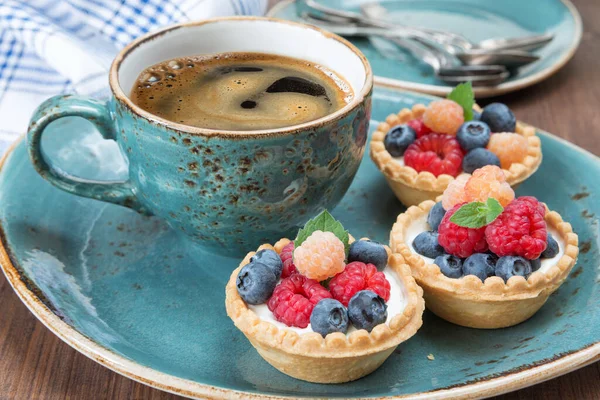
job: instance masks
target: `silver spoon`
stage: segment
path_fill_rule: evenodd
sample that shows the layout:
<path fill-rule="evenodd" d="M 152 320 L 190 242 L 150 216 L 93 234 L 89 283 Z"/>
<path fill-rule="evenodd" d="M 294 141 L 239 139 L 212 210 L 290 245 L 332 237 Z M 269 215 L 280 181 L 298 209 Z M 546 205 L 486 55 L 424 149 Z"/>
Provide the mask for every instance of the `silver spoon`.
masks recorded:
<path fill-rule="evenodd" d="M 481 49 L 496 50 L 505 50 L 512 49 L 526 51 L 533 51 L 541 48 L 553 40 L 555 34 L 549 33 L 545 33 L 543 34 L 517 38 L 493 38 L 484 40 L 479 42 L 479 46 Z"/>
<path fill-rule="evenodd" d="M 386 38 L 412 53 L 414 57 L 424 62 L 432 67 L 436 78 L 453 86 L 459 83 L 470 81 L 475 86 L 495 86 L 505 81 L 510 75 L 508 71 L 502 66 L 457 66 L 451 65 L 446 55 L 434 47 L 428 46 L 424 43 L 417 43 L 413 41 L 399 37 L 395 36 Z"/>
<path fill-rule="evenodd" d="M 393 37 L 410 38 L 417 38 L 421 40 L 428 40 L 427 36 L 422 34 L 415 35 L 411 30 L 400 28 L 396 28 L 392 30 L 374 27 L 362 26 L 354 24 L 331 23 L 329 19 L 315 15 L 311 13 L 303 12 L 300 17 L 305 21 L 325 28 L 334 33 L 344 36 L 379 36 L 387 38 Z M 457 58 L 465 65 L 502 65 L 508 68 L 518 68 L 538 60 L 540 57 L 527 52 L 516 50 L 502 50 L 490 52 L 489 50 L 468 50 L 470 51 L 452 53 L 453 56 Z"/>
<path fill-rule="evenodd" d="M 459 53 L 454 54 L 460 61 L 467 65 L 481 65 L 500 64 L 510 69 L 518 68 L 536 61 L 540 59 L 540 57 L 524 51 L 516 50 L 496 50 L 492 52 L 488 50 L 472 50 L 467 52 Z"/>
<path fill-rule="evenodd" d="M 512 50 L 531 51 L 542 47 L 549 43 L 555 36 L 550 33 L 514 38 L 493 38 L 484 40 L 478 43 L 471 42 L 463 36 L 457 34 L 453 34 L 453 39 L 460 38 L 461 43 L 457 45 L 462 51 L 471 50 L 486 50 L 490 51 L 503 50 Z M 371 20 L 375 20 L 382 23 L 390 24 L 386 19 L 386 15 L 389 11 L 379 3 L 374 2 L 362 4 L 360 8 L 363 15 L 367 17 Z M 435 35 L 448 34 L 448 32 L 432 30 Z M 419 28 L 427 32 L 428 28 Z"/>
<path fill-rule="evenodd" d="M 510 69 L 516 69 L 536 61 L 541 58 L 526 51 L 511 49 L 494 50 L 477 48 L 473 48 L 456 51 L 455 46 L 444 46 L 444 50 L 455 56 L 465 65 L 502 65 Z M 375 3 L 366 4 L 361 7 L 361 11 L 369 18 L 374 20 L 380 16 L 380 11 L 386 9 Z M 505 44 L 508 39 L 504 39 Z"/>
<path fill-rule="evenodd" d="M 324 6 L 313 0 L 298 0 L 297 5 L 300 14 L 301 11 L 311 11 L 317 15 L 322 14 L 333 17 L 337 17 L 339 20 L 331 22 L 350 22 L 389 29 L 393 29 L 401 27 L 416 32 L 424 33 L 430 35 L 431 39 L 443 45 L 448 45 L 457 47 L 462 50 L 478 49 L 487 50 L 503 49 L 503 50 L 515 48 L 525 50 L 534 48 L 538 48 L 548 43 L 553 38 L 553 34 L 547 34 L 518 38 L 506 38 L 490 39 L 477 43 L 473 43 L 462 36 L 453 33 L 424 28 L 419 29 L 410 27 L 406 27 L 380 20 L 382 13 L 388 11 L 376 3 L 371 3 L 363 4 L 361 10 L 369 17 L 366 17 L 358 13 L 343 10 L 339 10 Z M 445 50 L 451 50 L 449 47 Z"/>
<path fill-rule="evenodd" d="M 319 26 L 334 33 L 344 36 L 356 36 L 360 37 L 379 36 L 394 42 L 404 48 L 408 47 L 403 42 L 401 44 L 393 39 L 401 38 L 415 38 L 411 34 L 400 29 L 391 31 L 378 28 L 365 27 L 348 24 L 343 25 L 330 23 L 320 17 L 316 17 L 309 13 L 302 13 L 301 18 L 305 21 Z M 429 47 L 429 52 L 434 54 L 432 56 L 439 60 L 439 66 L 440 70 L 451 70 L 459 72 L 461 71 L 470 76 L 490 74 L 501 74 L 502 78 L 507 70 L 501 65 L 476 65 L 474 69 L 469 66 L 457 65 L 454 58 L 434 47 L 430 46 L 425 42 L 421 42 L 422 45 Z M 453 72 L 452 77 L 457 76 Z"/>
<path fill-rule="evenodd" d="M 489 65 L 483 66 L 453 66 L 448 64 L 448 60 L 435 48 L 422 43 L 418 44 L 410 40 L 398 37 L 390 37 L 389 40 L 406 49 L 411 52 L 414 56 L 428 64 L 433 68 L 435 76 L 439 79 L 447 83 L 454 85 L 458 83 L 469 81 L 475 86 L 495 86 L 505 81 L 511 75 L 503 66 L 493 66 Z"/>
<path fill-rule="evenodd" d="M 296 3 L 298 15 L 302 13 L 302 11 L 309 12 L 316 16 L 324 18 L 332 17 L 336 18 L 331 22 L 346 22 L 374 27 L 378 27 L 388 29 L 402 28 L 414 33 L 416 37 L 425 34 L 432 39 L 443 45 L 451 45 L 463 48 L 467 48 L 472 45 L 465 39 L 459 35 L 448 32 L 439 31 L 430 29 L 420 29 L 392 24 L 385 22 L 372 19 L 355 12 L 335 9 L 322 5 L 313 0 L 298 0 Z"/>

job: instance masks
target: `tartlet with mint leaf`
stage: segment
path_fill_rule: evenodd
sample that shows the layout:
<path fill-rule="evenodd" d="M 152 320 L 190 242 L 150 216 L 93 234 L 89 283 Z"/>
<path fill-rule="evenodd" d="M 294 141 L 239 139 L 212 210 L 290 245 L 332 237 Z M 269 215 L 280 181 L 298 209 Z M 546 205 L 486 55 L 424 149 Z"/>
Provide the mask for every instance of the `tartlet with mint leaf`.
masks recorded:
<path fill-rule="evenodd" d="M 295 378 L 317 383 L 338 383 L 351 381 L 371 373 L 383 363 L 399 344 L 412 337 L 421 326 L 424 303 L 421 289 L 414 281 L 409 267 L 400 255 L 392 254 L 387 246 L 367 239 L 354 240 L 338 221 L 325 211 L 306 224 L 299 232 L 295 240 L 282 239 L 273 245 L 264 244 L 255 252 L 250 252 L 232 274 L 226 288 L 226 304 L 227 314 L 265 360 L 280 371 Z"/>
<path fill-rule="evenodd" d="M 487 329 L 503 328 L 523 322 L 538 311 L 552 293 L 560 287 L 575 264 L 578 254 L 578 238 L 569 223 L 564 221 L 558 213 L 548 210 L 545 204 L 530 196 L 515 197 L 515 193 L 507 182 L 501 169 L 495 166 L 487 166 L 473 172 L 470 178 L 463 182 L 457 180 L 449 186 L 437 202 L 429 200 L 408 208 L 406 212 L 399 215 L 390 235 L 392 251 L 401 254 L 408 263 L 417 282 L 423 289 L 427 308 L 442 318 L 462 326 Z"/>
<path fill-rule="evenodd" d="M 507 182 L 512 186 L 516 186 L 534 173 L 542 161 L 541 143 L 535 132 L 535 128 L 517 122 L 513 113 L 505 104 L 493 103 L 481 110 L 475 103 L 471 83 L 459 84 L 446 98 L 434 101 L 427 106 L 418 103 L 410 109 L 404 108 L 397 114 L 391 114 L 378 126 L 371 139 L 370 156 L 385 177 L 398 199 L 406 206 L 416 205 L 425 200 L 435 200 L 454 179 L 465 179 L 475 170 L 487 165 L 495 165 L 503 169 Z"/>

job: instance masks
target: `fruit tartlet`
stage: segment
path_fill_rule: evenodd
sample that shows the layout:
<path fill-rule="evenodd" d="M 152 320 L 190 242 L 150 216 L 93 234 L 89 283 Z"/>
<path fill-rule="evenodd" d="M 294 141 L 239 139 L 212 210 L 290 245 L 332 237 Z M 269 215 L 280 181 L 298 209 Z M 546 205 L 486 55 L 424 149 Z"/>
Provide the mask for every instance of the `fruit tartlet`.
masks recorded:
<path fill-rule="evenodd" d="M 495 165 L 502 168 L 509 184 L 514 187 L 532 175 L 538 168 L 542 160 L 541 143 L 535 132 L 535 128 L 518 123 L 513 113 L 505 104 L 493 103 L 485 107 L 481 113 L 473 109 L 475 105 L 471 84 L 461 84 L 445 99 L 434 101 L 427 106 L 419 104 L 388 116 L 385 122 L 380 123 L 371 140 L 370 156 L 387 180 L 398 199 L 406 206 L 416 205 L 425 200 L 434 200 L 456 179 L 469 176 L 473 171 L 486 165 Z"/>
<path fill-rule="evenodd" d="M 295 378 L 317 383 L 341 383 L 358 379 L 372 372 L 382 364 L 400 343 L 412 337 L 421 326 L 424 303 L 421 289 L 412 278 L 410 268 L 399 255 L 391 253 L 388 247 L 365 238 L 354 242 L 338 221 L 325 211 L 300 230 L 294 242 L 283 238 L 273 246 L 266 244 L 259 247 L 258 251 L 249 253 L 231 276 L 226 288 L 226 309 L 229 316 L 265 360 L 280 371 Z"/>
<path fill-rule="evenodd" d="M 495 166 L 486 166 L 475 171 L 469 179 L 452 183 L 438 202 L 427 200 L 399 215 L 390 235 L 392 252 L 401 254 L 408 263 L 417 282 L 423 289 L 427 308 L 442 318 L 462 326 L 490 329 L 512 326 L 526 320 L 539 310 L 550 296 L 564 281 L 576 262 L 578 254 L 578 238 L 568 222 L 564 222 L 558 213 L 548 210 L 545 204 L 530 196 L 516 197 L 501 169 Z"/>

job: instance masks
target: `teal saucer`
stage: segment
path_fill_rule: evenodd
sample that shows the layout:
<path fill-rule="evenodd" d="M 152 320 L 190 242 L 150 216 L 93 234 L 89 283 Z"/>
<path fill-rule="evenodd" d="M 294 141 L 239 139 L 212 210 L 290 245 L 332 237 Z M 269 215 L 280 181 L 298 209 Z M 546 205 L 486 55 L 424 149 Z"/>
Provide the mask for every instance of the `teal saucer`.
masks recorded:
<path fill-rule="evenodd" d="M 600 353 L 600 282 L 598 235 L 600 160 L 591 154 L 546 133 L 541 133 L 544 161 L 539 171 L 519 187 L 518 193 L 538 196 L 571 223 L 580 238 L 581 258 L 568 279 L 533 318 L 515 327 L 489 331 L 463 328 L 444 321 L 426 311 L 423 326 L 413 338 L 401 345 L 381 368 L 365 378 L 347 384 L 329 385 L 311 384 L 288 377 L 266 364 L 226 315 L 224 306 L 225 284 L 240 260 L 206 253 L 190 245 L 158 219 L 142 216 L 128 209 L 66 194 L 44 181 L 33 171 L 22 140 L 8 155 L 0 171 L 0 226 L 3 234 L 0 261 L 10 283 L 29 309 L 65 342 L 108 368 L 157 388 L 196 398 L 326 397 L 330 398 L 404 396 L 432 399 L 489 396 L 540 382 L 597 360 Z M 124 170 L 117 148 L 109 142 L 99 142 L 97 133 L 84 121 L 70 118 L 52 126 L 44 144 L 46 152 L 57 161 L 56 167 L 87 178 L 118 179 Z M 367 155 L 350 190 L 334 213 L 354 235 L 386 241 L 395 218 L 403 209 Z M 372 127 L 391 113 L 419 102 L 429 102 L 432 97 L 387 89 L 375 89 Z"/>
<path fill-rule="evenodd" d="M 494 96 L 518 90 L 536 83 L 554 74 L 572 57 L 580 42 L 582 33 L 582 25 L 581 18 L 574 5 L 568 0 L 424 0 L 381 0 L 377 2 L 387 9 L 386 15 L 389 20 L 404 25 L 440 29 L 461 34 L 475 42 L 496 37 L 518 37 L 549 32 L 555 35 L 553 41 L 543 48 L 535 52 L 541 59 L 521 69 L 507 81 L 495 87 L 476 87 L 475 91 L 478 98 Z M 413 90 L 438 95 L 448 94 L 453 89 L 434 77 L 431 68 L 417 61 L 409 54 L 393 45 L 380 41 L 380 46 L 386 50 L 386 57 L 366 38 L 351 38 L 352 42 L 366 55 L 373 69 L 376 83 L 397 88 Z M 284 0 L 269 11 L 269 16 L 296 21 L 301 21 L 296 11 L 295 0 Z M 370 3 L 374 0 L 318 0 L 322 4 L 333 8 L 360 12 L 360 3 Z"/>

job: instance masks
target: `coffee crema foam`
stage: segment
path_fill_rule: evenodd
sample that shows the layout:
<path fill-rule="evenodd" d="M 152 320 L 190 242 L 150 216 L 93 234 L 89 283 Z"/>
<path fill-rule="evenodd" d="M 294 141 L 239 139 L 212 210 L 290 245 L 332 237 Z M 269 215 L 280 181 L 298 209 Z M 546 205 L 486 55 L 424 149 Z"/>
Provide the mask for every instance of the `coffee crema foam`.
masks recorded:
<path fill-rule="evenodd" d="M 131 92 L 131 100 L 141 108 L 155 115 L 177 123 L 203 128 L 241 131 L 278 128 L 300 124 L 318 119 L 339 110 L 351 101 L 354 95 L 349 85 L 341 76 L 317 64 L 289 57 L 259 53 L 223 53 L 213 55 L 179 58 L 165 61 L 147 68 L 139 75 Z"/>

